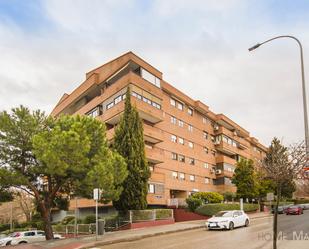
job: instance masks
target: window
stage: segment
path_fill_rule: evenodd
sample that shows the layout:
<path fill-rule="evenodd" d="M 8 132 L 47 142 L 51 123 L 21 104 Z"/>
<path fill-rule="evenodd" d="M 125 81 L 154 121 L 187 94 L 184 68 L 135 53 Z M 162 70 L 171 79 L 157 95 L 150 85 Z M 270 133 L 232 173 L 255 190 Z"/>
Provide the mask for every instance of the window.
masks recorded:
<path fill-rule="evenodd" d="M 215 138 L 212 134 L 211 136 L 211 141 L 214 142 L 215 142 Z"/>
<path fill-rule="evenodd" d="M 153 184 L 149 184 L 148 187 L 148 193 L 155 193 L 155 185 Z"/>
<path fill-rule="evenodd" d="M 141 68 L 141 77 L 143 78 L 154 85 L 160 88 L 160 79 L 155 76 L 147 71 L 145 69 Z"/>
<path fill-rule="evenodd" d="M 183 110 L 183 104 L 179 102 L 177 102 L 177 107 L 179 110 Z"/>
<path fill-rule="evenodd" d="M 122 101 L 122 96 L 121 95 L 117 97 L 114 99 L 114 101 L 115 105 Z"/>
<path fill-rule="evenodd" d="M 153 106 L 158 109 L 161 109 L 161 105 L 157 104 L 156 102 L 152 102 L 152 106 Z"/>
<path fill-rule="evenodd" d="M 179 173 L 179 179 L 181 180 L 185 180 L 185 174 L 183 173 Z"/>
<path fill-rule="evenodd" d="M 149 169 L 152 173 L 154 170 L 154 165 L 149 165 Z"/>
<path fill-rule="evenodd" d="M 94 118 L 100 115 L 100 109 L 101 108 L 97 107 L 96 108 L 90 111 L 87 115 Z"/>
<path fill-rule="evenodd" d="M 185 145 L 184 144 L 184 139 L 180 137 L 178 139 L 179 144 Z"/>
<path fill-rule="evenodd" d="M 176 107 L 176 100 L 171 98 L 170 100 L 170 104 L 175 107 Z"/>
<path fill-rule="evenodd" d="M 152 103 L 148 98 L 144 97 L 143 96 L 143 100 L 146 104 L 147 103 L 151 105 Z"/>
<path fill-rule="evenodd" d="M 107 110 L 113 107 L 114 106 L 114 102 L 110 102 L 112 103 L 107 104 L 106 108 Z"/>
<path fill-rule="evenodd" d="M 195 165 L 195 159 L 193 158 L 189 158 L 189 164 L 191 165 Z"/>
<path fill-rule="evenodd" d="M 185 156 L 181 155 L 178 155 L 178 159 L 179 161 L 184 163 L 185 161 Z"/>
<path fill-rule="evenodd" d="M 194 175 L 190 175 L 189 178 L 191 182 L 194 182 L 195 180 L 195 176 Z"/>
<path fill-rule="evenodd" d="M 188 125 L 188 130 L 191 132 L 193 132 L 193 126 L 192 125 Z"/>
<path fill-rule="evenodd" d="M 216 150 L 211 150 L 212 155 L 215 156 L 216 156 Z"/>
<path fill-rule="evenodd" d="M 206 124 L 207 123 L 207 119 L 208 118 L 204 117 L 203 117 L 202 121 L 203 119 L 203 124 Z"/>
<path fill-rule="evenodd" d="M 171 141 L 175 143 L 177 142 L 177 137 L 175 135 L 171 135 Z"/>
<path fill-rule="evenodd" d="M 193 142 L 190 142 L 189 140 L 188 145 L 190 148 L 193 148 L 194 146 Z"/>
<path fill-rule="evenodd" d="M 177 153 L 172 152 L 172 160 L 177 160 L 178 158 L 178 157 Z"/>
<path fill-rule="evenodd" d="M 184 122 L 182 120 L 178 120 L 178 124 L 181 128 L 182 127 L 184 126 Z"/>
<path fill-rule="evenodd" d="M 204 163 L 204 168 L 208 169 L 209 168 L 209 164 L 208 163 Z"/>
<path fill-rule="evenodd" d="M 208 154 L 209 153 L 209 149 L 206 147 L 203 148 L 205 153 Z"/>
<path fill-rule="evenodd" d="M 171 116 L 171 123 L 176 124 L 177 123 L 177 119 L 173 116 Z"/>
<path fill-rule="evenodd" d="M 35 232 L 27 232 L 23 234 L 25 235 L 23 236 L 35 236 Z"/>
<path fill-rule="evenodd" d="M 178 177 L 178 173 L 174 171 L 172 173 L 172 177 L 175 179 L 179 178 Z"/>
<path fill-rule="evenodd" d="M 204 131 L 203 130 L 203 135 L 204 139 L 208 140 L 206 139 L 208 139 L 208 132 Z"/>
<path fill-rule="evenodd" d="M 188 110 L 188 114 L 191 116 L 193 116 L 193 109 L 189 107 Z"/>

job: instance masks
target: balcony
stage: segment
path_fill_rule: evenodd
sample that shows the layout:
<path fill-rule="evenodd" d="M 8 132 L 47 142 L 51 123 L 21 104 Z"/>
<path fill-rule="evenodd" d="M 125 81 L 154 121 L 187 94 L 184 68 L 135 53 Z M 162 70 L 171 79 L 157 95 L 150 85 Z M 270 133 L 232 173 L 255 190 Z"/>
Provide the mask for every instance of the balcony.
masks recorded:
<path fill-rule="evenodd" d="M 164 160 L 164 150 L 163 150 L 159 148 L 146 146 L 145 148 L 146 156 L 146 157 L 149 163 L 150 162 L 156 164 L 162 163 Z"/>
<path fill-rule="evenodd" d="M 227 163 L 233 165 L 237 164 L 236 163 L 236 160 L 230 157 L 222 155 L 218 155 L 216 158 L 216 163 Z"/>
<path fill-rule="evenodd" d="M 113 128 L 106 131 L 106 137 L 108 141 L 112 140 L 115 132 L 115 128 Z"/>
<path fill-rule="evenodd" d="M 162 121 L 163 119 L 163 111 L 152 106 L 148 104 L 133 97 L 131 97 L 131 101 L 132 105 L 136 107 L 139 113 L 140 117 L 141 118 L 153 124 L 155 124 Z M 122 101 L 108 110 L 103 113 L 100 117 L 101 120 L 111 125 L 115 125 L 115 124 L 119 123 L 121 117 L 124 111 L 124 107 L 125 103 L 126 102 Z"/>
<path fill-rule="evenodd" d="M 145 124 L 144 125 L 144 137 L 145 141 L 147 141 L 154 144 L 161 142 L 164 140 L 163 135 L 163 131 L 155 127 Z"/>
<path fill-rule="evenodd" d="M 166 182 L 165 181 L 165 174 L 162 173 L 152 172 L 151 173 L 150 181 L 162 183 Z"/>
<path fill-rule="evenodd" d="M 231 156 L 233 156 L 237 154 L 236 151 L 238 149 L 228 144 L 221 141 L 222 142 L 216 142 L 215 144 L 216 150 L 221 151 L 221 152 Z"/>
<path fill-rule="evenodd" d="M 144 124 L 144 140 L 149 142 L 153 144 L 155 144 L 163 141 L 163 132 L 157 128 L 146 124 Z M 108 130 L 107 129 L 106 134 L 107 140 L 112 140 L 115 132 L 115 128 L 113 128 Z"/>

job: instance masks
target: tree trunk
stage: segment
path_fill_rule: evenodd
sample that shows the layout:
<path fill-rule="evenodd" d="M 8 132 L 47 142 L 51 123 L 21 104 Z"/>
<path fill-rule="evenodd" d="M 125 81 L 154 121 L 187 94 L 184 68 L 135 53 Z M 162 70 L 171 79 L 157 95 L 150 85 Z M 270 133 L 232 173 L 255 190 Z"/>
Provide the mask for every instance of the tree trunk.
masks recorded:
<path fill-rule="evenodd" d="M 50 213 L 51 211 L 49 205 L 46 205 L 42 200 L 42 203 L 40 205 L 40 210 L 41 216 L 43 220 L 43 227 L 45 234 L 46 240 L 49 240 L 54 239 L 51 223 L 51 218 Z"/>
<path fill-rule="evenodd" d="M 280 185 L 278 182 L 277 191 L 277 198 L 276 203 L 274 207 L 274 212 L 273 235 L 273 249 L 277 249 L 277 245 L 278 229 L 278 208 L 281 196 L 281 190 Z"/>

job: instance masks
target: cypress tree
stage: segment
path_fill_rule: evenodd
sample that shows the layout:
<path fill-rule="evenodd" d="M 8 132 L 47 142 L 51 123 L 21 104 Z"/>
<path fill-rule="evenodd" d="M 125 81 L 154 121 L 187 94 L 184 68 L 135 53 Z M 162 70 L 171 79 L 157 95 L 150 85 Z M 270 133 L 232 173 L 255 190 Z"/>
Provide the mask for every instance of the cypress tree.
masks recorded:
<path fill-rule="evenodd" d="M 125 158 L 127 164 L 128 176 L 122 184 L 123 190 L 118 201 L 114 201 L 113 204 L 116 209 L 123 212 L 130 210 L 138 210 L 145 209 L 147 206 L 148 180 L 150 176 L 150 172 L 145 155 L 145 149 L 143 133 L 143 124 L 138 112 L 135 107 L 131 103 L 131 95 L 129 87 L 128 87 L 126 95 L 124 113 L 115 131 L 113 147 L 119 154 Z"/>

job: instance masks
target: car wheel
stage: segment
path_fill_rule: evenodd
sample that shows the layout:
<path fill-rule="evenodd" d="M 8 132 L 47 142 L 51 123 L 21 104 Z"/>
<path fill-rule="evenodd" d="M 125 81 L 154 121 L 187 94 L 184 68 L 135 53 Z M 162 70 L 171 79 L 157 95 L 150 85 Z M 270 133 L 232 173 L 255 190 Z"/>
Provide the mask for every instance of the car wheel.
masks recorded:
<path fill-rule="evenodd" d="M 17 244 L 26 244 L 28 242 L 24 241 L 22 241 Z"/>
<path fill-rule="evenodd" d="M 6 247 L 7 246 L 11 245 L 11 241 L 9 241 L 6 243 Z"/>
<path fill-rule="evenodd" d="M 234 224 L 235 223 L 231 222 L 229 224 L 229 230 L 233 230 L 234 228 Z"/>
<path fill-rule="evenodd" d="M 245 222 L 245 227 L 248 227 L 249 225 L 249 220 L 247 218 Z"/>

